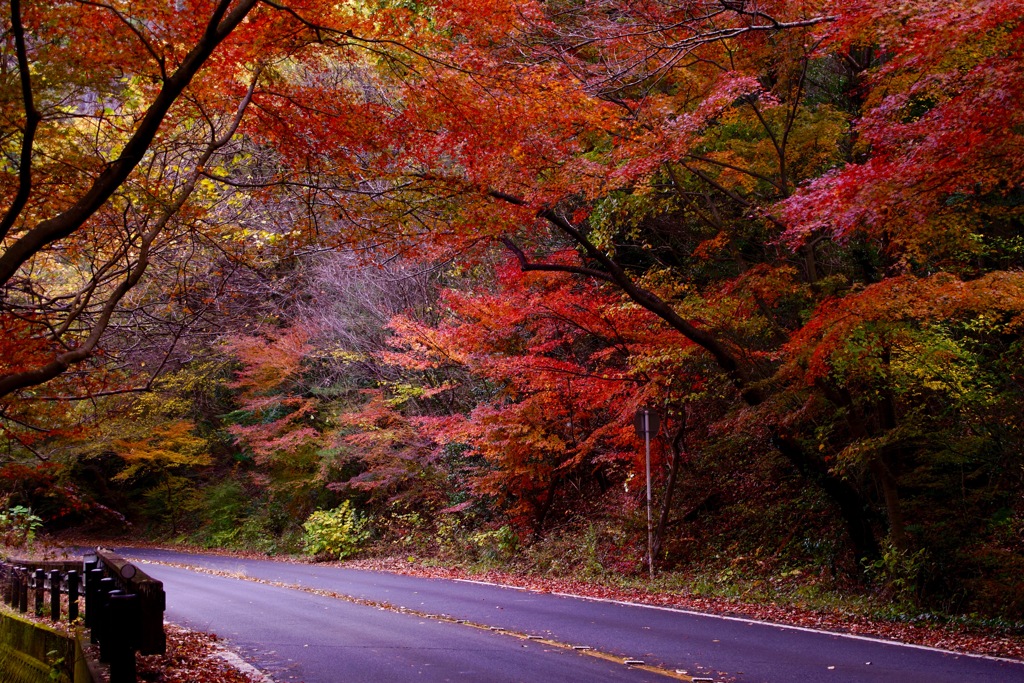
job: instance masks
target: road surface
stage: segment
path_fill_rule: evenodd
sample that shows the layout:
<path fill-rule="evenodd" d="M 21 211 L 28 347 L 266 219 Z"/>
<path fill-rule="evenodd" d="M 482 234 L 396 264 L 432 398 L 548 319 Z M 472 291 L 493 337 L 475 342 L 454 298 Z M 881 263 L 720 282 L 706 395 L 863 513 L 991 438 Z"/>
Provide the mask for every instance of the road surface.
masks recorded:
<path fill-rule="evenodd" d="M 165 583 L 170 621 L 217 633 L 252 663 L 281 681 L 302 680 L 308 683 L 354 681 L 667 681 L 668 677 L 621 664 L 626 659 L 639 660 L 670 675 L 752 683 L 827 681 L 831 683 L 912 682 L 1024 682 L 1024 663 L 964 655 L 870 639 L 667 609 L 556 595 L 473 582 L 420 578 L 387 573 L 273 561 L 190 554 L 164 550 L 121 548 L 119 554 L 140 560 L 195 566 L 251 579 L 227 578 L 149 563 L 143 570 Z M 590 654 L 607 654 L 607 660 L 574 652 L 572 646 L 592 648 Z M 509 634 L 544 638 L 540 643 Z M 457 624 L 451 620 L 464 620 L 477 626 Z M 313 589 L 336 596 L 315 595 Z"/>

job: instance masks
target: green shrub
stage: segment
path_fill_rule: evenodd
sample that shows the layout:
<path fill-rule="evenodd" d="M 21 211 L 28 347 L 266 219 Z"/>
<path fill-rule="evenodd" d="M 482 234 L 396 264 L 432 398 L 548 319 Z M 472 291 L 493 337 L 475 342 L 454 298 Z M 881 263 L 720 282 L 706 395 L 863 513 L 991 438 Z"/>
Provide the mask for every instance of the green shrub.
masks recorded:
<path fill-rule="evenodd" d="M 238 546 L 238 539 L 247 510 L 250 502 L 245 490 L 238 482 L 231 479 L 226 479 L 206 487 L 201 492 L 201 506 L 200 513 L 203 520 L 202 526 L 195 535 L 195 539 L 203 546 L 217 548 L 232 548 Z"/>
<path fill-rule="evenodd" d="M 323 557 L 333 559 L 343 559 L 354 554 L 369 536 L 366 521 L 353 510 L 348 500 L 332 510 L 324 510 L 313 512 L 304 524 L 304 545 L 307 553 L 316 557 Z"/>
<path fill-rule="evenodd" d="M 486 562 L 504 562 L 512 558 L 518 548 L 519 540 L 511 526 L 505 525 L 498 529 L 481 531 L 470 534 L 469 539 L 470 544 L 475 547 L 481 558 Z"/>
<path fill-rule="evenodd" d="M 0 510 L 0 540 L 6 545 L 12 547 L 20 547 L 31 544 L 35 537 L 36 532 L 42 525 L 42 519 L 33 513 L 31 509 L 25 506 L 17 505 L 4 510 Z"/>
<path fill-rule="evenodd" d="M 912 604 L 917 596 L 920 586 L 921 574 L 928 560 L 925 548 L 914 552 L 899 549 L 887 542 L 880 558 L 866 566 L 866 571 L 881 587 L 886 597 L 901 603 Z"/>

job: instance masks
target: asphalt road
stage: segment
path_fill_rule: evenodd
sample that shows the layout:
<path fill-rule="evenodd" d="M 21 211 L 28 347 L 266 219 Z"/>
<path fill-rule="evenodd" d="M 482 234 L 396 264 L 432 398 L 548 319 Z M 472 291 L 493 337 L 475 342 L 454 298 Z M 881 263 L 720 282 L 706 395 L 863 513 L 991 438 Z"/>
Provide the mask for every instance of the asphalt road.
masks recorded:
<path fill-rule="evenodd" d="M 126 557 L 196 566 L 282 584 L 322 590 L 430 614 L 436 614 L 604 652 L 619 659 L 634 658 L 670 671 L 681 670 L 718 681 L 866 683 L 873 682 L 1024 682 L 1024 663 L 961 655 L 895 643 L 681 611 L 569 597 L 478 583 L 413 577 L 376 572 L 271 561 L 188 554 L 162 550 L 119 549 Z M 251 663 L 282 681 L 303 680 L 307 683 L 353 681 L 616 681 L 669 680 L 658 675 L 528 641 L 461 625 L 375 608 L 296 590 L 148 564 L 143 570 L 166 583 L 169 620 L 220 634 Z"/>
<path fill-rule="evenodd" d="M 168 596 L 167 620 L 197 629 L 216 633 L 247 661 L 280 682 L 330 683 L 365 682 L 379 683 L 413 681 L 431 683 L 449 681 L 484 682 L 558 681 L 579 682 L 651 683 L 664 680 L 661 676 L 591 657 L 461 625 L 419 618 L 295 590 L 192 572 L 179 568 L 146 566 L 145 571 L 163 582 Z"/>

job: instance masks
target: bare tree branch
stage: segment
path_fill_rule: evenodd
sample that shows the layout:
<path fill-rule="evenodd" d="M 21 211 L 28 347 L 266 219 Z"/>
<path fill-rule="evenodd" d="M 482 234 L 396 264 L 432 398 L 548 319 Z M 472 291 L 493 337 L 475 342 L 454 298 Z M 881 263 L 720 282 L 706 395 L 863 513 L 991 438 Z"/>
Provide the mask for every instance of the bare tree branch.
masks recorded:
<path fill-rule="evenodd" d="M 118 159 L 112 162 L 100 173 L 86 192 L 75 204 L 56 216 L 41 221 L 8 247 L 0 258 L 0 284 L 6 284 L 26 261 L 49 244 L 72 234 L 97 212 L 125 181 L 144 157 L 169 110 L 218 46 L 246 17 L 259 0 L 242 0 L 229 12 L 230 0 L 221 0 L 207 25 L 203 36 L 184 58 L 181 64 L 164 83 L 142 120 L 124 147 Z"/>
<path fill-rule="evenodd" d="M 260 73 L 258 69 L 251 79 L 247 90 L 239 105 L 233 118 L 220 136 L 212 138 L 203 153 L 197 160 L 188 180 L 180 189 L 177 195 L 163 210 L 160 216 L 141 238 L 138 255 L 125 272 L 125 277 L 107 298 L 90 328 L 89 335 L 81 344 L 58 355 L 51 361 L 31 370 L 0 375 L 0 396 L 51 380 L 67 370 L 72 365 L 84 361 L 94 353 L 118 306 L 126 294 L 137 285 L 150 264 L 150 252 L 154 241 L 167 226 L 169 222 L 181 209 L 192 195 L 202 174 L 202 168 L 218 150 L 228 143 L 238 128 L 251 101 Z M 123 251 L 127 259 L 128 244 Z"/>
<path fill-rule="evenodd" d="M 19 165 L 19 177 L 18 190 L 12 203 L 0 221 L 0 240 L 4 239 L 25 206 L 30 195 L 32 186 L 32 159 L 35 134 L 42 117 L 34 105 L 30 69 L 25 41 L 24 28 L 21 18 L 20 0 L 11 0 L 11 20 L 15 41 L 15 46 L 25 114 L 25 126 L 23 131 Z"/>

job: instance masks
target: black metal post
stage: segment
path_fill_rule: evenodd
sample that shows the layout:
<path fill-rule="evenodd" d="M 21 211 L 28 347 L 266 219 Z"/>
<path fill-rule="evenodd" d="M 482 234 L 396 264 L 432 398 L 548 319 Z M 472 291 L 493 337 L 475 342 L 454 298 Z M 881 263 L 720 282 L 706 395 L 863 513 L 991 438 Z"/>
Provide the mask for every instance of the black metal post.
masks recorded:
<path fill-rule="evenodd" d="M 78 602 L 79 594 L 79 576 L 77 571 L 72 570 L 67 573 L 68 614 L 68 621 L 73 622 L 78 618 L 79 608 Z"/>
<path fill-rule="evenodd" d="M 50 570 L 49 575 L 50 601 L 50 620 L 59 622 L 61 614 L 60 600 L 61 590 L 61 575 L 59 570 Z"/>
<path fill-rule="evenodd" d="M 108 617 L 110 629 L 107 636 L 111 643 L 109 651 L 110 661 L 110 683 L 137 683 L 135 653 L 138 647 L 139 603 L 138 596 L 120 591 L 113 591 L 109 597 Z M 101 651 L 103 646 L 101 640 Z"/>

